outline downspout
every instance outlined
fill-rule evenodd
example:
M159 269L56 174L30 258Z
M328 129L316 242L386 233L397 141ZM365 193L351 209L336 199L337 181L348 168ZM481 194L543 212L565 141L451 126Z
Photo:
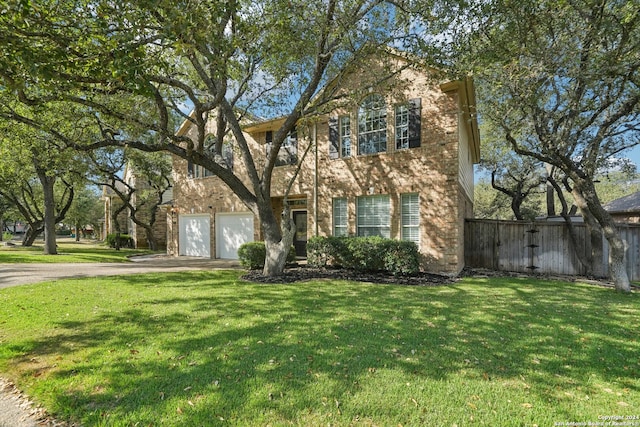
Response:
M314 237L317 237L319 235L318 214L318 155L317 132L317 120L314 120L313 129L313 142L315 146L314 165L315 170L314 173L314 216L315 232Z

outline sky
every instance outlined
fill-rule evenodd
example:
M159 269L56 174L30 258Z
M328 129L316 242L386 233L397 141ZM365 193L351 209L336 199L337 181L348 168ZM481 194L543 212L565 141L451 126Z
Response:
M637 167L638 168L638 172L640 172L640 146L637 146L632 149L622 154L624 157L628 157Z

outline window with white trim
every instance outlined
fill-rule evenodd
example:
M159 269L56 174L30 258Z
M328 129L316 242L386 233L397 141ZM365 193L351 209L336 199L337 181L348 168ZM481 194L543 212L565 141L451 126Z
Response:
M387 124L386 119L387 115L386 108L386 104L384 98L378 94L372 94L365 98L361 104L358 113L358 154L372 154L382 152L386 152L387 134Z
M420 241L419 234L419 226L420 220L419 209L419 198L418 194L401 194L401 236L402 240L414 241L418 246Z
M341 157L351 157L351 125L349 116L341 116L339 119L340 145L341 153Z
M275 164L275 166L279 166L292 165L297 163L297 131L293 130L286 136L281 145L278 154ZM266 155L268 156L273 143L274 131L266 131L265 139L266 143L265 147L266 149Z
M333 198L333 236L339 237L348 235L348 217L347 198Z
M204 147L211 152L215 149L216 139L216 137L212 135L209 135L205 138ZM202 170L200 176L204 177L213 176L214 176L213 172L212 172L204 167L201 167Z
M395 146L397 150L409 148L409 109L407 104L403 104L395 106Z
M390 200L389 195L374 195L372 196L362 196L357 198L357 236L378 236L390 238Z
M233 147L231 142L225 141L223 144L221 152L221 156L225 166L230 170L233 171L234 160L234 156Z

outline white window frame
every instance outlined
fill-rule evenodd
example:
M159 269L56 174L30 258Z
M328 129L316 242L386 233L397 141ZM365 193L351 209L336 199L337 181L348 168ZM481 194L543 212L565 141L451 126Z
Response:
M332 207L333 227L333 236L337 237L346 236L348 235L348 207L347 198L334 198Z
M409 104L400 104L395 106L395 146L396 150L409 149Z
M340 157L351 157L352 153L352 140L351 123L350 116L340 116L338 124L339 128L340 153Z
M357 236L378 236L390 238L391 227L390 202L390 196L388 195L381 195L361 196L357 198Z
M416 245L420 246L420 210L419 195L416 193L408 193L404 194L401 194L400 201L401 235L401 239L404 240L413 241Z
M387 118L386 103L383 96L377 94L371 94L363 100L358 111L358 155L376 154L387 151Z

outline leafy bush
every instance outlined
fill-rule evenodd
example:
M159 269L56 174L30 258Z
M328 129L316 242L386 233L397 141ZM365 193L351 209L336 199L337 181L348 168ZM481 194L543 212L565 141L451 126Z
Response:
M247 242L238 248L238 255L241 265L249 269L256 269L263 268L266 255L266 249L264 241ZM287 256L287 262L294 262L296 257L295 249L292 245Z
M13 234L7 231L6 231L2 233L2 240L5 241L9 241L13 239Z
M420 254L417 247L413 242L388 239L376 236L370 237L312 237L307 244L308 265L315 267L323 267L330 265L361 271L387 271L395 275L408 275L417 273L420 268Z
M127 234L122 234L114 233L107 235L106 241L109 247L114 248L118 247L123 248L134 248L134 243L132 238Z
M384 257L385 270L389 271L394 275L411 275L417 273L420 269L420 254L417 246L414 242L408 241L393 241L388 247Z
M340 259L344 254L344 238L340 237L316 237L318 236L308 239L306 250L307 250L307 265L314 267L325 267L330 264L338 264L337 259Z

